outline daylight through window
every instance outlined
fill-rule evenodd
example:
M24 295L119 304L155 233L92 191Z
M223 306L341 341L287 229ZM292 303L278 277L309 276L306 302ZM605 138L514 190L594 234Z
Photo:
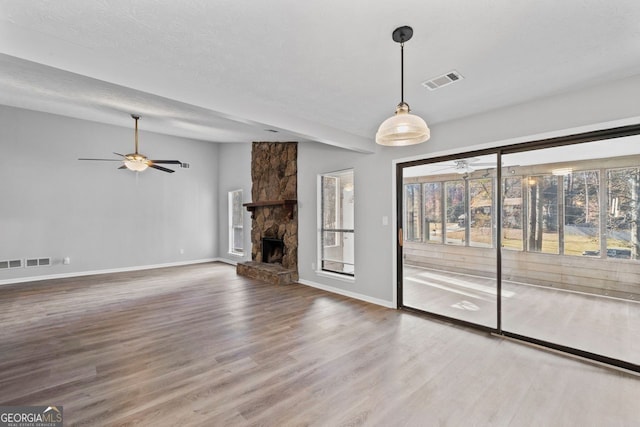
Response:
M342 171L324 174L320 176L320 244L319 263L322 271L332 272L349 276L354 276L355 271L354 256L354 175L353 170Z
M229 253L236 255L244 255L243 234L243 194L242 189L228 192L229 218Z

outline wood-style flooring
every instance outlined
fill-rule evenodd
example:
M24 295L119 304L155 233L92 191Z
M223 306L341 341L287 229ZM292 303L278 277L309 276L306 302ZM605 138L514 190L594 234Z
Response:
M236 276L234 267L217 263L0 286L0 405L63 405L66 426L144 425L149 426L578 426L640 426L640 377L412 314L373 305L301 285L275 286Z

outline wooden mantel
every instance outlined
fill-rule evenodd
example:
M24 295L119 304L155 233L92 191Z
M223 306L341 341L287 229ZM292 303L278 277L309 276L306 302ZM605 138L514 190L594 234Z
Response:
M284 200L271 200L255 202L245 203L243 205L247 210L251 212L253 219L255 209L259 207L265 207L278 206L283 207L288 209L288 217L291 218L293 214L293 207L297 204L297 200L291 199L286 199Z

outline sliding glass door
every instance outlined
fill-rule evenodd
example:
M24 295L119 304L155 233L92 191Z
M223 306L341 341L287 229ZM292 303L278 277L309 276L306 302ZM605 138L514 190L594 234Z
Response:
M495 206L496 154L455 159L409 167L403 169L403 274L403 302L405 306L492 328L496 326L497 306L497 293L495 267L496 261L496 223Z
M507 332L640 365L640 237L638 223L640 216L640 137L634 136L506 154L502 156L503 174L522 194L517 212L511 212L511 202L507 197L502 200L503 217L502 248L502 329ZM523 223L521 238L524 243L513 245L509 236L514 235L511 223Z
M398 166L399 229L402 234L399 245L399 307L413 309L631 369L640 370L640 275L640 126L629 129L596 132L570 138L504 148L422 162L416 161Z

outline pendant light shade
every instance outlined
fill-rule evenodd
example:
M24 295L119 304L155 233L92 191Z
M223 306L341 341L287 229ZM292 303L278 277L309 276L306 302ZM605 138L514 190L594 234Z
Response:
M401 44L401 100L396 109L395 115L384 121L380 126L376 135L376 143L381 145L390 146L404 146L418 144L427 141L430 137L430 131L425 121L417 115L410 114L410 109L408 104L404 102L404 63L403 59L404 42L409 40L412 36L413 32L412 28L407 26L396 28L392 35L393 40Z
M381 145L390 146L402 146L418 144L427 141L430 137L430 131L425 121L418 116L409 113L409 106L405 103L398 105L395 115L385 120L380 126L376 135L376 142Z

